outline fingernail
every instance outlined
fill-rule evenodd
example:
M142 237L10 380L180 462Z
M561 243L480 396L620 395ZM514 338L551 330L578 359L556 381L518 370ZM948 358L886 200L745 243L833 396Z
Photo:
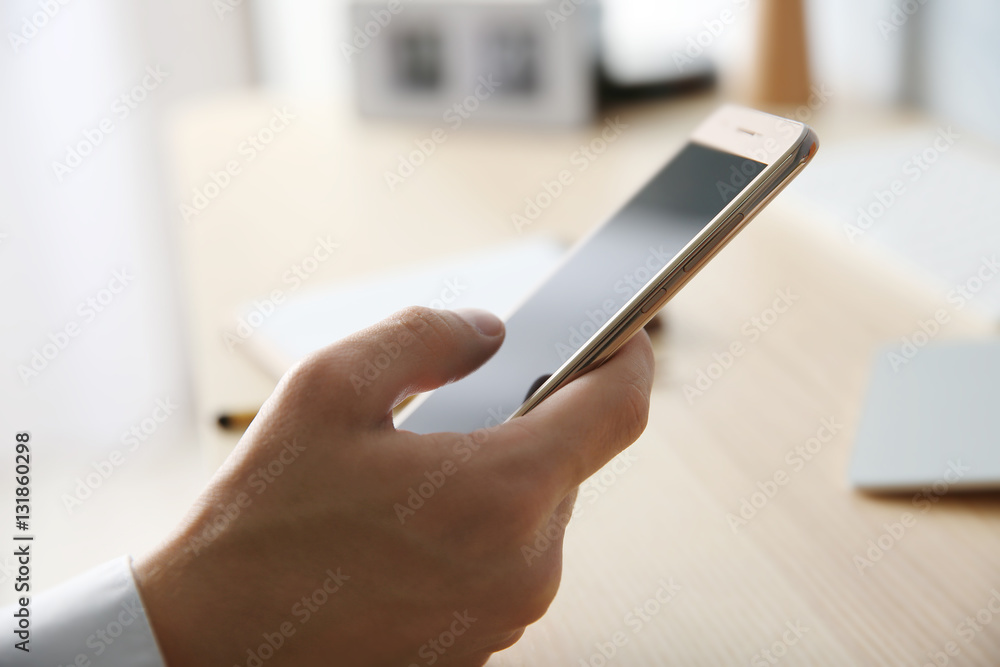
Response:
M482 334L489 337L494 337L500 334L503 330L503 325L500 319L491 313L486 311L477 309L466 308L453 311L457 315L470 324Z

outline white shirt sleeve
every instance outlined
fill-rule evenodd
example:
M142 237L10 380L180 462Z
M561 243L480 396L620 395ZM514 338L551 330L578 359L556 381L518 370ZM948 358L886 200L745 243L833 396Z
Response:
M33 597L30 604L30 628L29 653L14 647L20 640L11 633L15 605L0 610L2 641L0 645L0 665L24 667L166 667L158 647L140 598L131 567L131 557L125 556L95 568L51 590Z

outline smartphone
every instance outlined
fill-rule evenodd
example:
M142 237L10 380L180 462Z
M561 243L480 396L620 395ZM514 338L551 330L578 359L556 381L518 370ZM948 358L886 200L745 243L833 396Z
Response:
M766 205L804 168L819 148L815 133L802 123L738 106L723 106L696 128L689 141L620 211L575 246L561 265L506 320L506 339L497 354L469 376L419 397L397 415L397 427L416 432L466 432L492 427L525 414L565 384L605 361L637 332Z

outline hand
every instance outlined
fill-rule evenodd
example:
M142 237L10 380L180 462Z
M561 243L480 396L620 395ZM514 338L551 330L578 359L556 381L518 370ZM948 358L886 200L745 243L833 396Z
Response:
M653 363L649 340L642 332L603 366L566 385L528 415L475 434L444 433L421 435L393 428L391 410L405 397L461 378L480 366L500 347L504 333L501 321L482 311L451 312L412 308L316 353L288 373L176 533L153 553L133 565L156 636L170 667L293 665L483 665L492 653L515 643L525 627L542 616L557 592L561 571L563 533L579 484L637 438L646 425ZM366 361L378 359L387 347L398 354L367 387L357 381ZM548 548L537 549L539 533L546 536Z

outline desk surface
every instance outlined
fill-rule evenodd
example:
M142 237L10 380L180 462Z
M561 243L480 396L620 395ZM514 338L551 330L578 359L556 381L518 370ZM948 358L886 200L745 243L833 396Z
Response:
M824 229L782 196L667 307L667 331L655 341L658 366L649 428L621 462L587 482L566 540L563 585L549 612L517 645L493 658L491 665L603 665L602 649L621 665L704 664L925 664L936 652L961 651L950 664L1000 664L1000 615L982 608L1000 609L1000 498L949 494L932 504L857 494L846 484L846 471L872 356L880 345L910 333L946 301L941 296L887 270L874 258ZM170 128L177 201L186 203L232 160L241 168L199 214L177 225L187 297L195 383L207 463L216 466L237 440L211 425L216 411L259 405L275 383L224 342L239 306L274 289L290 290L281 277L310 254L319 237L329 235L341 248L300 289L519 237L510 218L556 176L580 145L599 135L601 126L561 134L466 127L456 131L392 193L383 176L434 127L359 121L348 108L286 106L297 117L251 160L243 142L268 124L276 103L236 96L179 112ZM613 111L629 127L524 231L575 239L610 215L677 147L716 101L704 98ZM957 312L939 338L987 336L994 329L968 312ZM816 127L827 142L860 131L857 125L818 117ZM737 341L746 351L725 368L712 366ZM769 310L782 293L791 294L792 306L774 318ZM744 501L758 505L745 524L734 521ZM691 393L702 371L707 374L701 395ZM904 512L915 518L899 533ZM889 546L880 557L869 542Z

